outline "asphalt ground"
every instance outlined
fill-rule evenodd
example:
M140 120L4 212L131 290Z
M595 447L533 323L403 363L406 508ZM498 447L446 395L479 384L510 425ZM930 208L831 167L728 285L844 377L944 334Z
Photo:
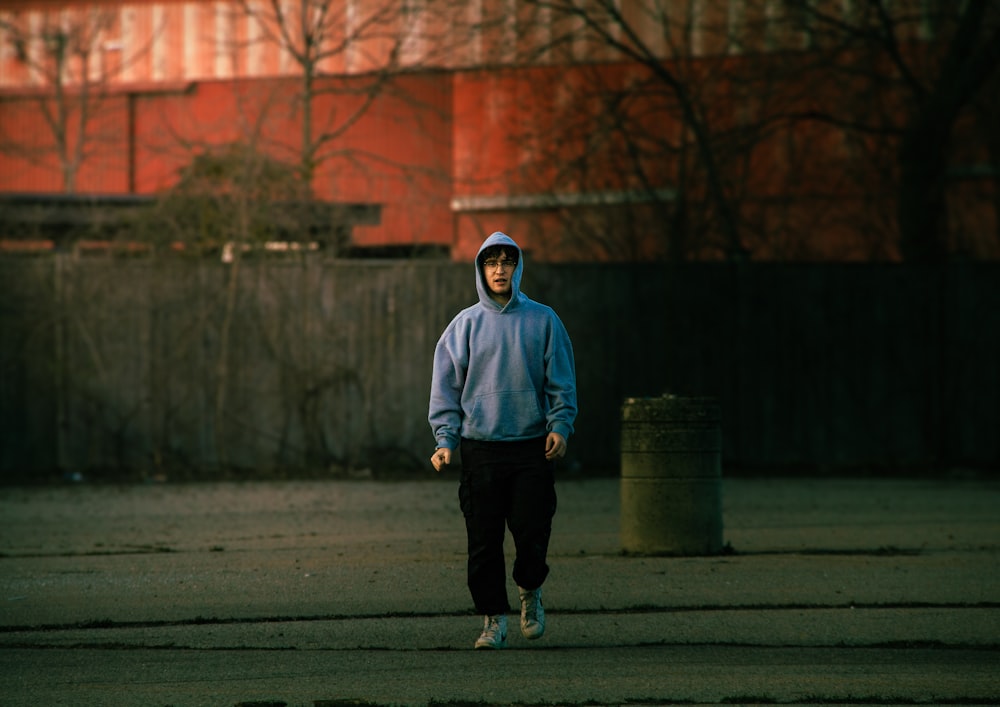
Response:
M725 554L707 557L638 557L621 552L619 480L561 478L550 560L552 572L544 588L548 632L538 642L522 639L512 612L510 648L495 653L471 650L481 628L465 587L464 525L457 504L457 482L450 478L412 481L338 481L0 487L0 705L351 705L1000 704L1000 481L989 479L725 479L722 483Z

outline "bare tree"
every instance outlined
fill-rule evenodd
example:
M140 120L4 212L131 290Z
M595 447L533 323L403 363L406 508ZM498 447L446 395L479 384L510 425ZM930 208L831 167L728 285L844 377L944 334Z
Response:
M700 16L693 3L550 0L524 0L520 14L513 19L504 13L482 16L477 30L483 34L518 36L513 64L549 66L549 72L531 76L520 124L513 132L512 147L535 152L526 158L518 178L557 192L578 194L558 208L577 246L618 258L664 258L675 261L706 256L742 259L747 248L741 211L751 150L765 137L766 119L746 111L739 117L720 109L732 97L723 90L755 79L759 88L762 81L724 60L730 38L726 16ZM659 242L650 250L650 234Z
M350 174L359 179L400 180L417 196L423 188L439 192L450 176L446 168L434 169L410 163L372 145L359 144L349 133L372 115L372 107L382 100L410 106L413 111L381 111L375 119L399 121L399 130L427 135L420 115L441 124L448 120L447 109L426 98L415 75L447 64L450 51L461 40L449 33L448 0L378 0L369 3L356 0L238 0L233 22L242 23L235 54L250 62L273 61L268 71L293 78L298 84L286 97L288 129L264 131L261 147L285 162L295 162L308 199L313 200L321 190L337 200L336 185L339 174ZM327 243L328 254L336 255L335 243Z
M47 131L47 136L38 131L39 141L27 141L24 135L0 135L0 149L34 164L48 166L55 160L60 172L63 192L76 192L80 169L98 150L108 150L109 143L121 139L121 131L101 129L102 112L109 98L109 83L121 68L122 62L106 62L104 46L114 25L117 13L107 8L87 7L83 8L64 8L59 11L40 14L38 22L30 23L25 16L15 11L0 13L0 27L13 47L17 60L25 69L32 85L21 99L35 105ZM136 57L125 57L124 62L134 61Z
M399 70L401 50L406 39L406 20L401 16L399 3L386 0L374 3L346 3L341 0L240 0L239 7L256 29L246 44L261 43L280 48L295 64L300 85L297 100L299 125L298 162L302 180L310 185L319 165L330 156L333 143L362 118L386 86L391 76ZM360 99L338 103L347 110L317 114L317 99L326 94ZM353 80L329 80L330 73L354 74Z
M681 259L708 248L735 258L756 249L796 256L811 252L800 231L813 225L801 208L825 208L806 191L826 181L839 183L822 194L830 206L843 197L855 202L850 221L827 205L831 225L866 243L867 257L892 257L894 240L906 260L934 261L948 250L947 204L949 160L955 149L956 127L974 107L985 116L983 94L1000 61L1000 21L995 4L982 0L960 3L895 2L837 3L812 0L752 0L742 3L593 0L524 0L519 16L501 12L481 18L480 31L518 38L518 62L566 66L562 84L534 95L529 110L537 115L551 95L575 91L548 126L528 117L516 140L545 151L537 162L559 164L562 183L577 189L613 175L630 190L644 190L660 224L668 224L666 258ZM769 219L756 224L753 210L762 197L771 201ZM987 152L986 140L964 151ZM621 210L604 212L621 225ZM883 204L895 202L894 214L884 214ZM609 219L597 219L595 231L606 228ZM567 156L566 149L575 142L580 151Z
M745 139L754 137L752 131L720 117L717 86L732 84L731 67L705 61L697 44L705 36L724 47L727 27L719 17L701 17L688 3L546 0L525 0L522 14L513 20L501 14L483 17L480 32L497 32L514 22L513 31L526 37L518 46L517 63L565 67L561 71L551 70L552 83L532 75L522 123L511 143L530 146L537 155L524 161L541 167L535 183L542 185L549 181L557 191L582 193L582 202L568 203L560 212L574 222L566 228L581 245L621 259L648 256L685 259L709 252L739 258L744 250L740 232L739 185L733 172L742 166ZM657 254L644 249L652 231L658 238Z
M284 236L283 227L298 233L298 223L286 224L276 215L283 205L292 206L301 203L302 186L294 167L282 164L254 149L254 142L218 146L201 152L181 172L176 186L161 197L146 226L155 232L161 241L177 241L193 248L197 254L221 252L223 261L229 264L217 339L213 424L216 459L220 467L225 468L231 463L227 430L233 413L228 393L236 380L229 369L233 354L231 343L239 307L244 298L242 266L244 252Z
M213 397L215 454L220 467L230 466L234 457L229 432L247 421L237 399L245 388L233 366L239 359L238 334L262 289L276 297L289 288L282 282L259 283L247 279L255 269L244 261L249 252L259 257L269 244L307 246L309 230L321 222L329 230L320 240L327 256L339 254L347 229L337 221L337 212L315 202L316 173L335 158L352 161L362 169L372 158L340 138L367 116L372 105L389 91L397 98L401 56L410 50L410 61L419 63L407 45L412 34L397 2L355 3L367 14L346 18L344 2L261 2L242 2L232 21L247 21L245 43L232 45L237 62L265 46L278 56L279 77L233 83L235 109L221 118L232 143L207 144L198 126L184 124L184 116L172 116L157 133L158 151L188 160L175 187L162 196L148 223L147 237L165 245L178 240L197 252L220 252L227 264L225 293L218 303ZM282 449L288 445L289 430L305 429L305 454L313 464L330 463L335 445L324 437L316 396L331 386L351 386L360 373L329 360L322 351L302 344L300 339L316 327L314 308L301 305L301 292L288 293L287 314L257 321L281 382L282 409L301 418L298 425L286 420L280 432ZM309 280L311 259L294 257L300 287ZM345 464L357 455L358 440L346 440ZM291 120L280 112L294 96ZM287 127L300 127L297 141ZM403 96L406 100L419 101L419 96Z
M951 251L948 195L953 185L948 175L956 153L989 155L990 131L958 130L963 121L970 120L975 110L981 115L996 111L995 85L1000 65L1000 8L988 0L970 0L966 2L894 3L884 0L852 4L849 11L836 11L827 4L796 0L787 4L796 12L790 19L808 27L815 40L815 61L824 64L827 74L851 90L844 100L823 105L806 117L838 125L857 143L876 141L882 149L871 153L876 159L874 172L891 172L901 258L915 262L938 262ZM984 141L977 146L968 144L970 139Z

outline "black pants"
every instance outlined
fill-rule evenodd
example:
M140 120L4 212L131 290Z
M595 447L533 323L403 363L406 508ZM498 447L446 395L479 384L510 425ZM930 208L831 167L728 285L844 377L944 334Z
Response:
M461 445L462 471L459 498L466 523L468 543L468 584L477 612L486 615L502 614L510 610L507 594L504 547L505 525L510 529L516 552L512 576L517 585L526 589L537 589L545 580L549 571L546 561L552 521L556 508L556 496L554 482L554 463L545 459L545 438L514 442L487 442L463 439Z

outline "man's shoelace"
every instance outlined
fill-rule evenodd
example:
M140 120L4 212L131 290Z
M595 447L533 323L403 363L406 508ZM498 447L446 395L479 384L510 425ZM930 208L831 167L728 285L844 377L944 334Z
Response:
M527 620L535 621L537 618L538 598L536 593L532 592L525 595L524 606L524 615Z

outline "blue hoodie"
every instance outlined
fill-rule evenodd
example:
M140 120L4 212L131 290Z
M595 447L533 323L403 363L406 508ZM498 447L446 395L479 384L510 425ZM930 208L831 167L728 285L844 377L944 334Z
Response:
M490 297L477 254L475 269L479 302L459 313L441 335L435 350L428 419L436 439L436 447L456 448L461 437L478 440L513 441L544 437L549 432L556 432L568 439L572 433L577 410L574 357L570 340L562 322L551 308L532 300L520 291L524 263L519 246L507 235L497 231L485 240L478 253L493 245L510 245L519 251L518 263L511 277L511 298L504 307Z

